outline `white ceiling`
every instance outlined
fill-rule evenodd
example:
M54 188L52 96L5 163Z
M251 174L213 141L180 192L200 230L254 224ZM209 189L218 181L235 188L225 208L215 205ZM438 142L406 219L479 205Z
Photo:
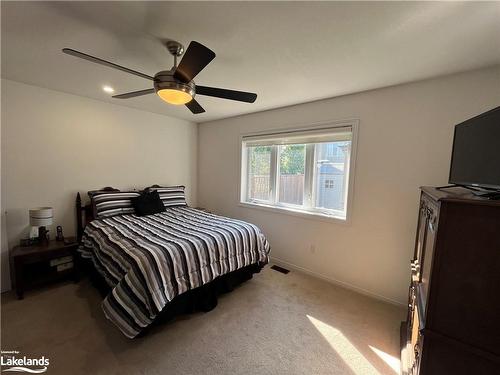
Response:
M222 118L387 86L496 64L500 64L500 2L388 2L384 3L338 2L92 2L2 2L2 77L100 100L199 122ZM196 98L206 110L205 114L193 115L185 108L165 104L156 95L124 100L113 99L101 90L103 85L110 85L119 93L149 88L150 81L60 53L63 47L73 48L151 75L171 67L173 60L160 41L165 38L176 39L187 45L192 40L197 40L215 51L218 56L194 79L198 84L257 92L258 97L254 105L200 96Z

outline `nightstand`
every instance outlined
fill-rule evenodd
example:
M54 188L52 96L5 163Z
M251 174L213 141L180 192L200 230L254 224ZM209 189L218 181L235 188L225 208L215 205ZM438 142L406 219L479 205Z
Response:
M68 238L64 241L50 241L46 244L40 244L24 247L18 246L14 247L10 253L10 260L12 279L19 299L23 299L25 290L53 281L70 278L77 282L79 278L78 266L77 262L78 258L77 254L78 244L75 239Z

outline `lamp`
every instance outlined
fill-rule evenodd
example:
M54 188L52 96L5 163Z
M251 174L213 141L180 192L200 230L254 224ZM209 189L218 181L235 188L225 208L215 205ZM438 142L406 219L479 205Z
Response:
M189 103L195 97L195 85L193 81L186 83L180 82L173 77L173 70L169 71L162 71L157 73L154 78L154 87L157 94L161 99L168 103L176 105L181 105Z
M181 90L175 89L162 89L157 92L157 93L160 98L168 103L176 105L179 105L186 104L192 100L192 95L189 93Z
M48 240L46 226L52 225L53 219L53 211L52 207L40 207L38 208L30 209L29 211L30 221L30 225L34 227L38 227L38 239L39 243L44 244L48 243Z

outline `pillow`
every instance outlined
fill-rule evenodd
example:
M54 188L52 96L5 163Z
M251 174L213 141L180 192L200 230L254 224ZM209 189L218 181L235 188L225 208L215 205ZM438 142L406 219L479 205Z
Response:
M158 191L144 191L139 197L130 198L135 211L135 214L139 216L144 216L164 212L166 209L161 200Z
M185 195L185 186L180 186L162 187L158 185L154 185L145 189L145 191L151 192L154 191L158 192L159 196L165 207L170 207L187 206Z
M140 195L140 193L138 192L103 191L97 191L92 194L91 198L93 209L95 219L100 219L117 215L128 214L133 214L134 210L131 199Z

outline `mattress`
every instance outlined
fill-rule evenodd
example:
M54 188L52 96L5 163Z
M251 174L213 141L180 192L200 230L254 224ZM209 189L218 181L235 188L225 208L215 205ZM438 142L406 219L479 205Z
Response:
M257 226L243 221L227 218L187 207L173 207L162 213L140 217L132 214L122 215L92 221L86 226L79 251L83 257L91 259L95 267L111 287L111 291L101 305L105 314L128 338L133 338L150 325L166 305L177 296L208 283L221 276L253 264L266 264L269 259L270 246L264 235Z

